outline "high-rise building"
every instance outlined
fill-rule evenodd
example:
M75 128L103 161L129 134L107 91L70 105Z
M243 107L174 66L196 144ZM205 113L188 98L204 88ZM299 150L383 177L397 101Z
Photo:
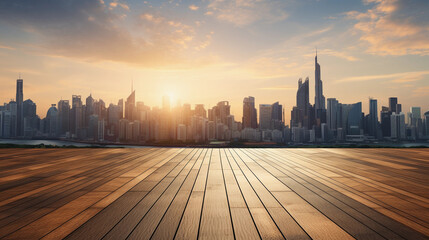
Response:
M64 135L68 132L70 131L70 107L69 100L60 100L58 103L58 125L59 133L60 135Z
M389 111L392 113L396 113L397 111L397 107L398 101L397 97L390 97L389 100Z
M369 110L368 127L369 135L375 137L377 137L378 125L378 119L377 100L375 99L370 99L369 102Z
M182 124L179 124L177 128L177 140L184 142L187 140L186 131L187 133L186 129L186 125Z
M11 113L9 110L5 109L4 108L1 112L0 110L0 137L5 138L9 138L11 134L11 128L12 122Z
M38 127L39 123L38 122L39 118L36 114L36 104L30 99L28 99L23 102L23 110L24 130L24 136L27 137L32 137L36 134Z
M75 135L74 137L77 137L83 126L83 112L81 96L79 95L73 95L72 98L72 107L70 117L70 129L71 133Z
M321 79L321 71L320 66L317 60L317 53L316 51L315 62L315 108L316 112L321 109L325 109L325 98L323 94L323 83Z
M16 92L16 102L17 106L16 123L16 136L23 136L24 134L24 126L23 107L23 79L17 79Z
M125 104L125 119L128 119L129 121L133 121L135 117L134 115L135 109L135 89L129 96L126 101Z
M124 118L124 104L123 99L119 99L118 101L119 111L119 115L120 119Z
M46 127L45 131L48 135L50 137L57 137L58 135L58 111L56 107L56 104L51 104L51 106L48 110L45 120L46 120Z
M89 125L90 116L94 114L94 103L95 101L91 93L86 99L85 111L84 124L85 127L88 127Z
M195 106L194 115L205 118L207 118L207 112L204 107L204 104L196 104Z
M227 116L230 115L230 106L228 101L220 101L222 102L218 102L218 104L212 108L212 117L214 122L215 120L215 123L220 122L225 125L227 124ZM213 120L211 119L209 118L209 120ZM217 128L218 128L217 124L216 127Z
M10 137L14 138L17 137L17 125L18 121L17 120L17 102L15 101L10 101L8 105L8 109L10 112L11 119L10 126Z
M406 137L405 115L404 113L400 113L400 114L393 113L391 116L391 138L399 140L405 139Z
M337 127L337 121L338 117L337 117L339 110L339 106L338 108L339 102L334 98L328 98L327 101L327 124L328 128L332 131L336 131Z
M396 113L398 114L402 112L402 104L397 104L396 107Z
M278 103L280 102L275 102L275 103L271 105L271 129L276 129L280 131L282 131L284 126L283 117L283 108L281 104Z
M89 139L96 141L98 138L98 125L99 119L98 115L94 114L93 114L89 116L88 129L87 135Z
M298 81L298 89L296 97L296 107L294 107L291 113L291 126L294 127L306 127L307 129L311 128L311 106L309 102L309 79L307 76L304 83L302 83L302 79L301 77Z
M266 104L260 104L259 107L259 127L262 131L263 130L271 129L272 111L272 105Z
M417 124L419 120L420 118L421 120L421 108L419 107L411 107L410 110L411 116L411 120L410 125L413 126L417 126Z
M425 136L428 137L429 137L429 111L428 111L424 113L424 120Z
M390 115L391 117L390 107L387 107L383 106L380 115L381 126L382 134L383 137L390 137L391 135L391 126L390 122L391 120Z
M349 104L341 104L341 111L342 109L341 118L341 128L346 129L346 134L349 135L360 135L362 130L362 106L361 102L357 102L359 103Z
M257 111L255 107L255 98L250 96L249 97L245 97L243 101L243 115L242 120L243 128L257 128Z

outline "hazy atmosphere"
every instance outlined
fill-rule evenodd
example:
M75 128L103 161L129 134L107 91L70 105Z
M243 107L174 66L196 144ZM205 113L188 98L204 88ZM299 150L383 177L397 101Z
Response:
M245 96L254 96L257 104L270 104L277 101L284 105L286 124L290 117L290 111L296 100L297 81L301 77L310 77L310 101L314 103L314 56L317 49L326 98L333 97L344 103L362 102L364 112L368 112L368 97L377 98L379 107L387 104L388 97L396 96L406 112L410 106L422 106L422 113L429 109L429 2L425 0L355 0L351 1L309 0L266 1L262 0L243 1L239 0L184 1L84 0L68 1L62 0L48 1L16 0L0 2L0 101L6 102L14 98L15 82L20 72L25 82L24 99L30 98L37 103L37 114L44 116L51 103L56 103L61 99L71 99L71 94L79 94L84 98L91 93L96 98L102 98L107 104L129 95L132 82L136 91L136 100L151 106L161 105L162 96L167 95L182 103L204 103L207 108L222 100L230 101L232 113L240 120L242 113L242 101Z

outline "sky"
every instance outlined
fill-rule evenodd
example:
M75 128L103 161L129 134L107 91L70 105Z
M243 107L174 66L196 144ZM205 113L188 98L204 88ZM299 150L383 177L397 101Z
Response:
M132 84L136 92L136 100L151 106L160 106L163 95L168 95L175 102L196 104L203 103L208 108L223 100L230 101L232 114L241 121L243 97L254 96L257 104L270 104L278 101L284 106L286 122L290 120L290 111L296 103L296 94L299 78L310 77L310 102L314 104L314 59L316 47L321 70L325 98L336 98L342 103L362 102L364 111L368 113L368 98L372 97L378 100L380 111L382 105L387 105L388 97L397 96L406 113L411 106L422 106L422 113L429 110L429 13L429 1L425 0L232 0L179 1L98 0L0 0L0 102L7 102L15 97L16 80L20 72L24 82L24 100L29 98L37 103L38 113L43 118L48 108L62 99L70 99L73 94L82 95L83 100L91 93L94 98L103 100L108 104L129 96Z

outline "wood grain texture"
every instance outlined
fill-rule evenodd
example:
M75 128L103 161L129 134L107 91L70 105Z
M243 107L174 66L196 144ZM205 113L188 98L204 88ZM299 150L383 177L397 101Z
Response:
M113 149L0 149L0 239L224 239L429 239L429 151L425 149L311 149L163 148Z

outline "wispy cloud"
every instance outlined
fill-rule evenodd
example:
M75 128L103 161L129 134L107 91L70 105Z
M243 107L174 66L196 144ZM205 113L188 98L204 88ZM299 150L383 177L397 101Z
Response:
M36 46L33 50L38 51L40 55L61 56L87 61L109 61L120 62L147 67L177 66L196 62L195 54L196 50L189 46L198 46L207 47L210 43L209 39L196 39L196 33L194 27L172 19L150 8L139 15L138 19L133 20L138 23L133 26L133 31L126 27L122 15L116 13L118 7L127 10L131 10L127 4L120 0L115 0L108 3L100 0L77 0L73 1L61 0L52 1L46 0L35 1L29 0L17 0L13 1L0 1L0 20L3 24L7 24L31 34Z
M391 82L398 83L402 83L416 81L423 79L424 75L429 75L429 71L417 71L415 72L406 72L390 74L376 75L357 76L344 78L337 81L342 83L345 82L360 82L365 81L384 80L391 80Z
M362 33L361 39L369 44L368 52L373 54L384 55L405 55L409 54L420 55L429 55L429 17L427 13L429 12L429 2L426 0L416 0L412 1L402 0L365 0L364 2L368 4L375 4L372 8L365 12L352 11L345 13L347 18L357 20L357 22L353 27Z
M224 21L232 23L237 26L244 26L262 20L269 22L274 22L286 19L288 16L284 9L285 7L285 1L273 0L274 1L264 0L246 0L248 1L238 0L227 1L221 0L212 0L208 6L207 10L206 15L211 15L215 16L219 20Z
M423 86L425 87L420 87L413 90L413 92L415 95L416 96L429 96L429 86Z
M15 48L13 48L13 47L0 44L0 49L6 49L11 50L15 50Z
M189 9L195 11L196 11L200 8L199 7L193 4L189 6Z
M110 9L111 10L119 6L123 9L129 11L130 11L130 10L129 6L125 3L121 2L118 1L120 0L114 0L114 1L109 3ZM101 2L104 3L104 2L105 1Z
M347 60L348 61L356 61L360 60L356 57L355 57L344 51L337 51L332 49L328 49L324 48L325 49L318 49L318 53L321 55L333 56L336 57ZM312 54L310 55L306 55L309 56L315 56Z

